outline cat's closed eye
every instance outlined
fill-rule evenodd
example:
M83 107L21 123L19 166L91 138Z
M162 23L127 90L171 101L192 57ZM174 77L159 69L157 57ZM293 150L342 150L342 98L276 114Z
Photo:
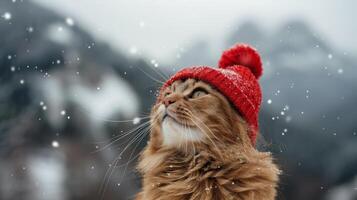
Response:
M166 92L165 94L164 92L164 97L165 97L171 94L171 92Z
M208 92L203 88L202 88L198 87L200 88L195 88L191 93L189 96L189 98L197 98L208 94Z

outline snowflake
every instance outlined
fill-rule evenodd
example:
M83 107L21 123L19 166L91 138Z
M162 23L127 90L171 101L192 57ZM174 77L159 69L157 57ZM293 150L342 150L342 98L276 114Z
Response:
M287 111L291 108L287 105L285 105L283 109L285 111Z
M24 79L21 79L20 82L20 84L24 84L25 83Z
M74 25L74 20L71 18L66 18L66 21L67 25L72 26Z
M138 117L136 117L132 120L134 125L136 125L136 124L140 123L141 119Z
M340 68L337 70L338 74L343 74L343 72L344 72L342 68Z
M57 148L59 147L59 142L55 140L53 141L52 142L52 147Z
M333 55L332 54L328 54L328 59L332 60L331 59L333 58Z
M272 102L271 98L270 100L269 98L267 101L268 104L271 104Z
M31 33L34 31L34 28L30 26L30 27L27 28L27 30L30 34Z
M11 13L7 12L6 12L1 16L6 20L10 20L12 17Z
M64 111L63 109L60 113L61 115L65 115L66 113L65 109Z

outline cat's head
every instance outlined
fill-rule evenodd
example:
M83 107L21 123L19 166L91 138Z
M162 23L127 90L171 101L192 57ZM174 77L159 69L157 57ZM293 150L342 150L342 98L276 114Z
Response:
M205 82L194 79L188 79L184 80L178 80L174 82L160 93L157 104L153 107L151 119L152 129L156 135L150 138L163 147L171 147L178 148L185 151L193 151L204 145L214 148L219 148L218 146L241 143L245 143L249 146L250 142L248 135L248 127L245 122L236 110L222 94Z
M184 68L171 77L163 86L160 91L157 103L154 107L151 121L152 129L151 141L154 146L164 146L182 148L188 148L200 145L219 148L231 144L238 144L254 146L258 130L258 117L262 96L258 79L262 74L262 63L259 55L256 50L249 46L242 44L238 44L227 50L223 53L219 63L219 68L215 68L204 66Z

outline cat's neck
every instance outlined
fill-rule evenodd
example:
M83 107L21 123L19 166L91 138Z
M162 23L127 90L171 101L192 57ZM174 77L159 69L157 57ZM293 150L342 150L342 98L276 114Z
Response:
M174 148L159 148L161 149L151 148L149 145L142 155L139 166L139 170L145 174L147 172L154 173L158 173L161 171L165 171L167 167L172 168L173 165L180 169L184 168L189 169L195 166L195 168L200 167L214 167L212 168L230 165L232 163L244 163L251 155L255 150L253 149L248 151L242 147L238 145L232 146L217 146L213 148L209 146L197 146L195 150L189 151L182 151L178 149Z

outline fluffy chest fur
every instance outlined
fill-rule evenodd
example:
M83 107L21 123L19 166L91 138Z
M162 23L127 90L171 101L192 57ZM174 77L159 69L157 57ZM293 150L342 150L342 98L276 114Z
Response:
M201 152L193 156L189 156L167 150L151 154L150 149L146 149L144 153L153 155L146 155L144 159L140 162L139 169L144 174L143 191L137 196L137 200L186 200L214 200L231 199L244 200L248 199L261 200L267 200L274 199L276 195L275 189L277 184L278 176L278 169L272 162L270 153L250 152L249 155L239 154L227 155L232 158L225 162L216 160L205 152Z

